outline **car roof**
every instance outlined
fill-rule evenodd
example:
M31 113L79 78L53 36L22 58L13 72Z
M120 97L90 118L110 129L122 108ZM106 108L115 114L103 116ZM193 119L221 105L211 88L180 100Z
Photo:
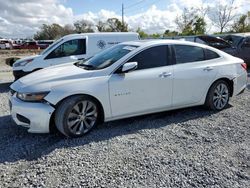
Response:
M211 50L217 53L221 56L226 57L230 56L230 57L232 56L224 52L213 47L209 46L205 44L198 43L186 41L177 40L161 39L151 39L147 40L144 40L132 41L120 43L121 44L125 45L138 46L138 50L144 48L150 47L151 46L164 44L167 45L173 44L172 45L176 44L179 45L187 45L199 47L206 49L207 49Z
M73 38L88 36L98 36L102 35L106 36L123 35L138 35L139 37L139 34L135 32L101 32L97 33L87 33L73 34L67 35L63 37L64 39Z
M142 46L140 47L144 46L148 46L160 44L174 44L185 45L189 45L201 47L205 48L209 46L205 45L202 44L198 43L197 43L186 41L178 40L162 39L151 39L147 40L142 40L134 41L124 42L121 44L129 45Z
M230 35L243 37L247 37L250 36L250 32L246 32L248 33L243 33L229 34Z

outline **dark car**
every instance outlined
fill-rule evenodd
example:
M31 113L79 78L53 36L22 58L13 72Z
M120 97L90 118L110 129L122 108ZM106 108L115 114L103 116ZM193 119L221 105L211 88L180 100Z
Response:
M236 51L235 47L232 45L227 41L222 38L214 36L208 35L200 35L196 36L181 36L171 37L167 37L167 39L181 40L185 40L187 41L199 43L208 45L223 51L232 55L235 55Z
M37 42L35 41L30 41L23 43L20 47L20 49L39 49L40 48Z
M41 41L37 41L38 45L40 48L41 49L45 49L55 41L53 40L39 40Z
M205 44L213 47L223 51L232 55L235 55L235 47L232 45L227 41L222 38L218 37L211 36L207 35L201 35L203 36L198 36L196 37L196 41L194 42L199 42L199 40L203 41L204 43Z
M250 66L250 33L246 33L244 34L233 34L227 35L224 37L223 38L231 44L236 50L234 56L238 57L244 60L247 65Z

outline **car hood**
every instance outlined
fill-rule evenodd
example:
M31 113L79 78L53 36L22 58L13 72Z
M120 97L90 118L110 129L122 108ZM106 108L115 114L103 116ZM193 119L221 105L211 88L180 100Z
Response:
M23 77L15 82L9 87L14 90L20 92L35 92L50 91L52 87L53 87L65 84L73 81L77 79L85 78L89 78L93 76L94 71L86 70L83 69L78 67L71 63L67 64L46 68L35 72Z
M42 55L34 55L32 56L28 56L20 59L15 62L16 64L18 62L27 60L36 58Z

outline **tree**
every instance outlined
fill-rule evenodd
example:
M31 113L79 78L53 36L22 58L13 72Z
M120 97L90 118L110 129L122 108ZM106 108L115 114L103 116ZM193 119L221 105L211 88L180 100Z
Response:
M163 35L163 37L171 37L179 35L180 34L176 31L174 31L166 30Z
M175 20L175 22L177 26L177 27L180 31L182 33L188 33L189 30L191 30L192 19L193 15L194 12L189 10L190 9L184 8L183 12L181 16L177 16Z
M97 30L100 32L127 32L128 30L128 26L125 22L123 26L122 22L119 19L115 18L110 18L105 22L99 21L96 26Z
M68 24L64 26L63 29L62 34L63 32L63 36L66 35L75 33L75 29L73 25L69 24Z
M194 35L200 34L204 34L206 31L206 23L203 17L196 16L195 18L195 22L193 24L193 31Z
M77 33L90 33L94 32L94 25L90 22L86 20L79 20L74 23L75 31Z
M215 26L219 28L221 34L227 27L228 29L229 24L235 19L236 15L234 12L237 8L234 4L235 0L230 0L229 4L224 5L220 4L211 12L211 19Z
M242 33L243 32L250 32L250 23L247 22L248 15L241 15L240 18L239 18L233 23L232 28L232 32Z
M66 25L63 27L58 24L54 24L56 23L50 25L48 24L44 24L41 26L39 31L37 31L33 38L36 40L52 40L57 39L69 34L75 33L74 27L71 25L70 24Z
M98 31L101 32L106 32L107 28L106 30L107 24L105 22L99 21L98 22L96 26Z
M148 36L150 38L157 39L161 37L161 34L157 33L155 33Z
M190 9L184 8L183 12L181 16L177 16L175 20L177 27L180 31L180 35L191 35L204 34L206 30L206 23L204 18L205 14L204 8L203 10L202 8L202 12L198 9L192 8Z
M124 24L122 24L122 23L119 19L115 18L109 18L107 21L107 27L106 31L113 32L127 32L128 30L128 26L124 21Z
M44 24L43 24L38 32L34 35L34 39L37 40L52 40L62 37L63 33L62 30L63 32L63 27L58 24L54 24L56 23L50 25Z
M139 34L140 38L144 39L142 38L147 38L148 36L148 34L143 31L139 28L135 31Z

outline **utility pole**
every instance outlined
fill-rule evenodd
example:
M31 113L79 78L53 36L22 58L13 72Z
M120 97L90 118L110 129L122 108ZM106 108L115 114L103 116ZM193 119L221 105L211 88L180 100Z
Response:
M122 2L122 28L124 32L124 4Z

